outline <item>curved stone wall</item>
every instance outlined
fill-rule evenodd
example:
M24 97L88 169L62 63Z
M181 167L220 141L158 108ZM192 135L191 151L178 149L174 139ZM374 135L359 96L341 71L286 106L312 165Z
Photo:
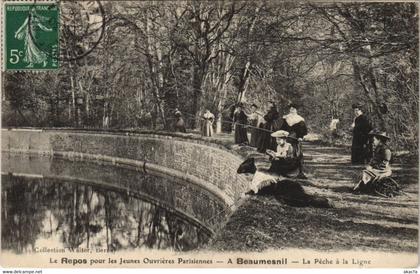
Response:
M203 232L212 234L219 229L226 219L225 212L226 204L215 198L213 194L206 190L172 176L168 176L145 174L134 168L128 168L107 162L85 161L85 159L71 159L59 158L49 155L43 155L2 152L1 157L1 166L2 184L9 181L29 181L33 179L43 183L63 184L70 183L88 185L97 190L108 190L115 193L119 193L126 197L134 197L163 208L168 212L178 216L197 227Z
M151 173L157 173L175 177L197 185L209 191L226 204L227 208L231 208L246 190L249 184L247 177L236 173L236 169L243 160L240 156L235 155L220 145L187 136L169 136L161 134L123 132L123 133L79 131L71 130L60 130L8 129L3 129L1 138L2 142L2 151L29 153L44 153L67 157L76 157L93 159L112 162L116 164L133 166Z

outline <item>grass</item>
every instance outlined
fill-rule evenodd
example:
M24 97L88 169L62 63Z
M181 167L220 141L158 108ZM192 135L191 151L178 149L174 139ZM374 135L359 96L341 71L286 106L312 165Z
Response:
M284 204L272 197L256 196L248 196L238 209L232 215L226 225L214 239L209 248L218 251L262 251L266 249L308 248L318 250L359 250L403 252L417 252L418 246L418 168L417 161L412 160L394 164L394 176L403 188L405 194L392 198L384 198L376 196L358 195L351 192L355 179L360 173L364 166L351 166L348 149L336 147L324 147L319 144L304 144L305 164L305 171L309 178L309 182L303 185L306 192L310 194L325 197L334 203L335 208L292 207ZM245 155L247 150L242 147L241 155ZM255 152L251 151L248 155Z

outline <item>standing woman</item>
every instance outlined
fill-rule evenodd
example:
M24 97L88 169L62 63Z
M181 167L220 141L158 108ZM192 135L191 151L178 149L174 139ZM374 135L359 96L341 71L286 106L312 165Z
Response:
M262 118L264 118L264 122L260 124L259 129L258 128L260 137L258 141L258 152L263 153L265 153L267 149L275 150L277 145L276 146L276 141L274 137L271 137L271 133L273 132L273 129L275 121L279 118L279 114L277 110L277 108L274 102L269 100L268 105L268 110L267 114Z
M175 114L175 118L176 118L175 122L174 127L175 132L179 132L186 133L186 129L184 120L182 116L182 113L177 109L176 108Z
M364 114L362 110L362 106L359 104L353 104L352 106L354 113L355 118L354 119L354 123L352 124L353 130L353 135L351 151L351 164L365 164L369 157L369 137L368 135L372 128L368 118Z
M205 112L202 117L203 121L202 122L202 136L207 137L211 137L213 134L213 123L215 119L215 116L208 110L210 109L206 109Z
M250 138L250 146L255 147L259 146L258 145L259 132L258 127L260 123L261 119L260 118L261 115L257 112L258 107L256 104L252 104L251 107L251 112L248 116L249 125L253 127L250 128L251 137Z
M243 104L239 103L234 113L235 133L235 144L241 144L245 145L248 144L248 139L246 126L247 124L248 117L245 113L243 109Z

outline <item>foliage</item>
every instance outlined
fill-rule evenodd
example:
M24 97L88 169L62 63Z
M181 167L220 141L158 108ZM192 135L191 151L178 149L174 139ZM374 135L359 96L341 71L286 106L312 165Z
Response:
M198 128L199 117L204 108L208 108L227 124L232 106L241 100L248 108L253 102L265 107L267 100L275 100L282 115L287 113L286 105L292 101L301 105L299 111L306 119L312 132L324 132L332 118L339 118L341 126L347 132L353 120L351 103L362 102L375 125L388 131L394 139L395 146L416 149L418 142L418 12L414 3L297 3L230 1L203 2L197 1L180 2L179 1L106 2L105 33L98 47L85 58L75 61L62 61L60 71L40 74L6 72L5 96L7 103L3 109L3 125L108 127L123 128L155 126L169 128L174 117L176 107L183 113L188 127ZM71 42L72 36L68 29L61 34L68 51L78 51L78 46Z

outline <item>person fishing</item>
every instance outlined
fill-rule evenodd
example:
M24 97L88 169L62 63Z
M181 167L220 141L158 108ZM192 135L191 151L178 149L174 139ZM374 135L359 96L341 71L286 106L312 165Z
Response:
M239 103L234 113L233 120L235 124L234 123L235 131L234 138L235 144L243 145L247 145L249 143L248 141L247 130L246 128L248 120L248 116L246 114L243 109L243 103Z
M262 113L261 115L258 111L258 105L252 103L251 108L251 112L248 116L248 122L251 127L249 127L250 135L250 140L249 145L253 147L257 147L258 145L258 141L260 134L258 128L261 123L262 117Z
M353 189L355 191L361 190L365 189L368 185L383 178L391 176L392 174L390 163L392 153L389 147L388 142L390 139L385 132L377 129L372 129L367 135L372 138L373 152L373 156L368 165L362 172L362 176L361 180L357 183Z
M289 106L289 114L283 116L283 121L280 130L283 130L289 132L289 137L293 137L293 141L292 144L298 156L299 160L299 171L298 178L306 179L307 178L303 171L303 155L302 146L301 141L302 143L304 137L308 132L306 124L304 118L297 113L297 108L298 108L297 104L291 103Z
M276 139L277 146L275 151L267 149L267 153L270 157L271 165L268 171L285 177L291 177L293 173L299 169L299 162L300 160L295 152L292 144L287 141L295 138L289 136L289 132L282 130L278 130L270 135Z
M262 153L266 153L266 150L269 149L274 150L276 147L276 142L274 137L271 137L271 134L274 129L274 125L275 121L279 118L279 114L277 110L277 108L274 102L269 100L268 104L267 109L268 107L268 111L265 116L264 114L263 120L259 127L259 135L260 135L257 148L258 152Z

